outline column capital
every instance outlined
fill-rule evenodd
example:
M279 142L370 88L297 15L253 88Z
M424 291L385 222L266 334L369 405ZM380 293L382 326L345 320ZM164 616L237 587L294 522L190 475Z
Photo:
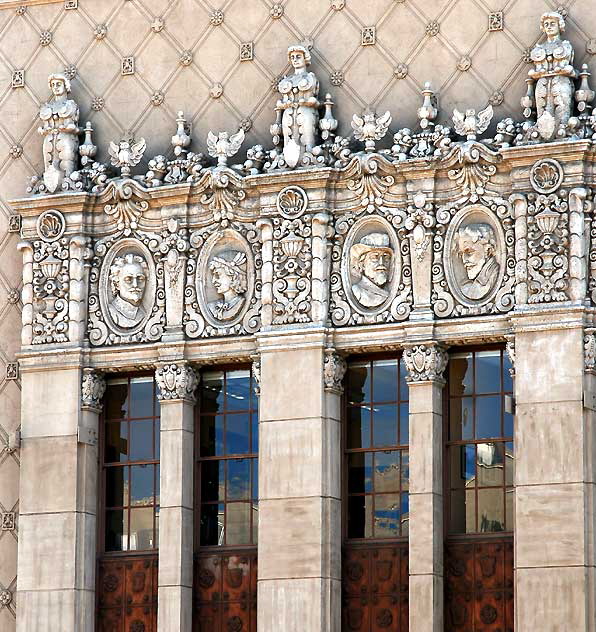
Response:
M446 349L441 345L433 341L420 344L404 347L404 360L408 371L407 382L412 383L428 382L433 381L443 383L444 381L443 374L447 364L448 356Z
M325 391L340 394L343 392L343 386L342 381L347 369L347 364L344 358L336 352L334 348L330 347L325 349L324 365L323 372L324 377Z
M106 384L104 374L92 368L84 368L83 371L81 385L81 407L84 409L90 409L99 412L102 407L102 401L106 388Z
M161 401L184 400L194 403L196 400L196 389L199 382L199 378L197 372L191 365L184 361L177 362L158 365L155 374L156 381L158 386L157 398Z

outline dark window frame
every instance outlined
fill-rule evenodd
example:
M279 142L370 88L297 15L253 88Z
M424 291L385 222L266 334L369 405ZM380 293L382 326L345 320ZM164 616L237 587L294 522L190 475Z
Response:
M506 453L505 449L506 443L512 443L514 457L515 453L514 435L515 431L515 416L513 416L513 432L511 436L504 435L505 423L505 395L513 396L514 392L513 378L511 390L505 390L505 372L507 368L505 362L508 358L504 342L484 345L473 345L449 348L449 360L445 373L446 382L443 391L442 403L443 417L443 446L444 536L448 541L469 540L483 541L513 536L514 530L507 530L507 492L515 493L514 481L507 485ZM451 532L452 489L450 475L450 449L459 446L493 443L502 445L503 466L502 484L498 486L487 486L475 484L475 532ZM452 399L473 398L473 410L476 411L476 401L478 397L497 396L501 397L501 435L497 437L477 438L474 431L474 438L455 440L450 440L450 412ZM482 393L476 393L476 362L474 357L473 376L473 387L470 394L455 396L451 395L450 386L450 363L452 356L469 353L490 352L499 351L501 371L499 390ZM505 529L498 531L479 531L479 518L478 489L494 489L503 490L503 516ZM475 466L477 473L477 447ZM515 469L515 460L513 466L513 479ZM474 413L474 430L476 425Z
M409 472L409 385L405 385L407 398L403 399L401 388L402 376L405 384L406 371L404 365L404 376L399 375L400 368L403 364L403 351L390 352L353 355L346 358L348 366L344 380L344 391L342 397L341 458L342 525L342 541L352 547L363 545L388 545L393 542L408 542L408 533L403 534L403 525L400 517L400 535L389 537L380 537L376 536L359 538L348 537L348 525L349 499L353 496L376 496L384 494L379 492L363 493L350 493L349 488L348 474L349 468L348 463L350 454L400 451L399 491L394 494L399 495L401 507L402 496L405 491L402 486L402 456L404 452L408 455L408 470ZM398 411L397 443L386 447L375 446L371 444L369 448L348 448L348 431L349 417L348 410L350 406L348 401L350 364L363 363L372 363L384 360L396 360L398 367L398 385L397 400L387 401L383 400L383 404L396 406ZM408 404L408 414L405 422L408 426L408 443L400 445L401 426L402 422L400 408L402 404ZM371 415L371 438L374 434L374 415ZM371 389L371 403L375 405L374 393ZM372 514L374 522L374 499ZM409 475L407 492L409 497ZM371 385L374 378L371 374Z
M228 504L245 504L250 507L249 528L251 543L233 544L224 543L215 545L201 543L201 526L202 504L208 504L215 505L222 504L219 500L202 503L201 494L202 485L201 472L201 462L224 462L242 459L249 459L250 485L251 491L253 484L253 463L256 463L258 477L258 461L259 453L252 451L252 428L249 427L250 452L218 455L212 456L201 456L201 418L211 413L202 414L201 405L201 391L203 384L203 374L213 372L223 372L226 380L228 372L239 371L248 371L249 377L249 409L229 411L226 407L217 413L225 416L237 414L248 414L250 421L255 415L258 432L259 414L259 399L254 390L255 380L251 364L242 363L234 364L227 363L201 367L197 401L194 414L194 456L193 460L194 484L193 496L194 500L194 551L202 555L210 553L252 550L257 549L258 539L254 540L254 501L256 500L258 513L258 489L256 490L257 498L253 498L251 493L248 501L227 501L227 485L224 485L224 539L226 535L227 509ZM224 452L226 433L224 429Z
M156 451L157 435L160 430L160 407L157 397L157 387L154 372L124 372L105 375L106 385L102 408L99 419L98 464L97 539L97 553L101 558L114 557L147 556L157 554L159 549L157 516L160 506L159 500L160 480L160 455ZM107 469L119 467L128 469L130 474L130 466L150 465L154 467L153 483L154 503L145 507L153 507L153 539L156 545L151 549L106 550L106 538L107 512L111 510L118 510L117 506L107 507ZM106 432L108 423L123 422L127 425L127 436L130 441L130 424L138 420L147 420L152 418L153 424L153 452L156 458L152 459L117 461L106 462L105 457L107 437ZM108 420L106 414L108 402L110 382L127 380L129 392L131 381L138 378L144 379L151 378L153 385L153 392L154 396L152 417L126 417L118 419ZM122 505L122 509L128 513L128 529L127 538L130 538L130 512L132 507L129 496L128 505Z

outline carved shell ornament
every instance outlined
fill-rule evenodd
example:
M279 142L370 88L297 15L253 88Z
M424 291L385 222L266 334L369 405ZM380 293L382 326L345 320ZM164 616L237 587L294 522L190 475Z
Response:
M538 193L547 194L553 193L561 186L564 176L563 170L560 164L556 160L548 158L537 162L532 167L530 173L530 181L532 186Z
M283 188L278 195L276 202L276 206L281 215L287 219L294 219L301 216L305 211L308 205L308 198L306 192L301 188L297 186L290 186Z
M58 240L64 233L66 226L66 222L64 216L58 210L46 210L39 217L36 224L37 233L41 239L47 242L52 242Z

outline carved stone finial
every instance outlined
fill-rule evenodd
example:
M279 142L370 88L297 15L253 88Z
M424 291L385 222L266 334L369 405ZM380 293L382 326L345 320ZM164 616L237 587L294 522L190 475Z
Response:
M384 114L378 117L373 112L366 112L361 117L355 114L351 124L356 139L365 143L365 152L375 152L375 141L380 140L385 136L392 119L390 112L386 111Z
M245 137L244 129L239 129L235 134L229 135L228 132L219 132L217 136L211 131L208 132L207 142L209 155L218 159L217 167L226 167L228 158L234 156L239 150L241 145Z
M448 355L444 348L436 344L430 343L409 347L404 350L404 360L408 371L407 382L439 381L443 382L443 374L447 365Z
M485 131L488 127L493 117L493 109L490 104L488 107L476 114L475 109L467 109L464 115L455 108L453 112L453 121L456 132L461 136L465 136L467 141L475 141L478 135Z
M342 381L347 369L347 362L332 348L325 349L324 368L324 376L325 390L329 392L334 392L340 394L343 392L343 388Z
M436 98L432 89L430 82L426 82L422 92L423 98L423 103L417 112L418 118L420 122L420 128L424 130L430 126L434 125L434 121L438 115L438 109L436 106Z
M174 155L177 157L185 157L186 153L191 141L191 139L187 131L187 122L182 111L178 111L176 120L177 126L176 134L171 138L171 142L174 149Z
M98 410L102 408L102 401L106 388L106 383L103 374L91 368L84 368L83 372L81 390L81 403L83 408L90 408Z
M109 153L112 165L120 168L122 177L129 177L131 174L131 168L137 165L141 160L146 148L146 140L142 138L136 142L132 139L123 139L117 144L110 141L109 149Z
M157 369L155 374L158 387L158 391L157 396L160 401L184 399L189 401L194 402L196 398L195 392L199 382L197 374L194 368L185 363L172 363L161 366Z

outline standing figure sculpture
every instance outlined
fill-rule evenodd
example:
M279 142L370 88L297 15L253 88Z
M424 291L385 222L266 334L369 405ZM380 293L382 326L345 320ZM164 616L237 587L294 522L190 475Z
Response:
M294 69L294 74L290 76L284 76L278 85L278 90L281 96L277 103L277 109L283 112L281 122L283 137L283 153L286 164L291 168L297 165L304 151L309 151L315 146L319 115L318 110L320 104L318 99L319 85L318 79L313 72L307 72L306 66L311 62L311 55L306 47L298 45L288 47L288 58Z
M79 116L79 109L76 102L68 98L71 88L69 79L64 74L51 74L48 78L48 84L52 92L52 99L41 106L39 115L41 122L38 132L44 137L43 144L44 171L43 180L48 191L53 193L61 186L65 178L69 178L76 169L79 143L78 135L80 131L78 126Z
M574 87L573 80L577 75L573 66L574 50L569 41L561 39L561 34L565 28L565 20L558 12L548 12L541 15L541 29L547 37L546 41L535 46L530 55L534 68L529 71L529 77L535 81L534 95L537 114L537 126L540 136L545 140L551 140L559 128L567 125L571 116Z

